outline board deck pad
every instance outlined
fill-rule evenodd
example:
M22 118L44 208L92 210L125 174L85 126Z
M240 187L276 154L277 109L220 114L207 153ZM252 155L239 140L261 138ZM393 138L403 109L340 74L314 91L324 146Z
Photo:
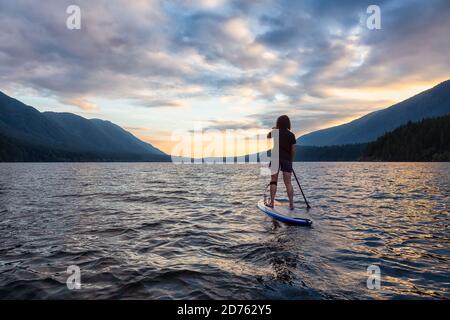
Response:
M306 207L295 207L294 210L290 210L288 202L283 202L275 201L275 204L273 208L269 207L264 204L264 200L260 200L257 205L259 209L265 213L272 218L285 223L292 224L307 226L311 226L312 222L309 218Z

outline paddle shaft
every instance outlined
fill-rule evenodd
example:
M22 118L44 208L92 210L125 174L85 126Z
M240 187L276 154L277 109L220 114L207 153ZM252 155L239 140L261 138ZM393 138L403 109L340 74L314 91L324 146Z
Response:
M311 208L311 207L308 202L305 196L301 186L294 170L293 169L293 173L296 181L299 187L303 197L308 209Z

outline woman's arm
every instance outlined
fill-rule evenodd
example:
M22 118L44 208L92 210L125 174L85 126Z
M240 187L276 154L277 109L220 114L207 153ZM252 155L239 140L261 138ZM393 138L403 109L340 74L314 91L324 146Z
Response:
M292 162L294 162L295 158L296 149L296 145L294 143L292 146Z
M272 131L275 129L277 129L277 127L273 127L271 131L268 133L267 137L268 139L272 138Z

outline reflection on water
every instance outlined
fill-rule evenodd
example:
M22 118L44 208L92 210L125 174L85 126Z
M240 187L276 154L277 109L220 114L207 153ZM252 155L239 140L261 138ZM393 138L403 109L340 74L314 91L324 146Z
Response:
M259 177L259 165L92 164L68 164L0 164L0 298L143 298L156 299L179 298L329 299L336 298L360 299L371 298L449 298L449 228L450 164L338 163L298 163L295 168L313 208L310 214L314 222L312 229L276 224L256 209L256 203L261 197L267 178ZM70 264L81 267L82 290L71 291L66 288L66 269ZM381 290L368 290L366 269L373 263L381 268Z

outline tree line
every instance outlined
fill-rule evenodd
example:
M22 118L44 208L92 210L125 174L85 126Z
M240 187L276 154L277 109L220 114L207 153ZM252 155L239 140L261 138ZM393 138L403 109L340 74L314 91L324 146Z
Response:
M441 117L430 118L414 123L410 122L380 137L375 141L367 145L361 157L361 160L368 161L442 161L450 161L450 115Z
M450 115L441 117L425 119L414 123L410 122L380 137L376 141L365 144L354 144L316 147L318 146L297 146L295 161L416 161L420 162L437 161L450 161ZM0 162L79 162L98 161L102 162L119 161L139 162L154 161L170 161L170 156L153 156L137 154L121 154L86 152L73 152L26 143L0 134ZM248 162L248 155L244 158Z
M86 152L75 152L39 145L31 144L0 134L0 162L122 162L149 162L170 161L170 156L162 156L142 154L128 154L108 153Z

